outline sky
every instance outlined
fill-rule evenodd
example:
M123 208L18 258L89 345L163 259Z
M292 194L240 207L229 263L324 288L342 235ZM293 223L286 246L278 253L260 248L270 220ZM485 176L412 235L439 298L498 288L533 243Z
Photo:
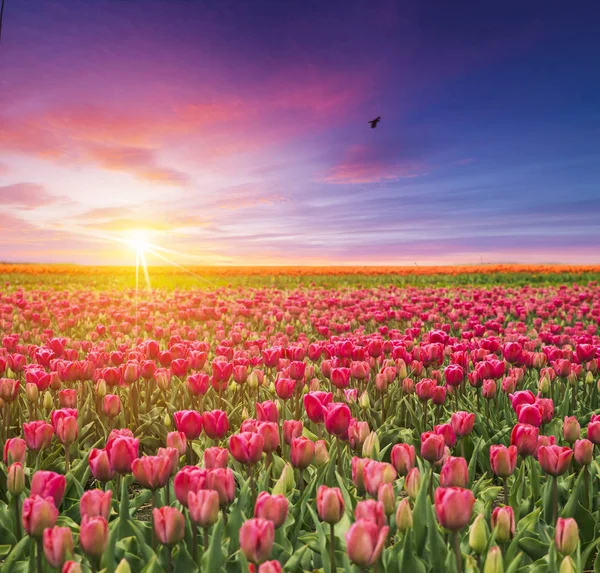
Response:
M180 265L225 264L329 264L600 263L600 37L597 33L600 5L590 1L507 1L272 0L6 0L0 51L0 261L130 265L136 256L130 240L160 246L160 255ZM375 130L367 122L377 116L383 118ZM148 252L149 264L162 261Z

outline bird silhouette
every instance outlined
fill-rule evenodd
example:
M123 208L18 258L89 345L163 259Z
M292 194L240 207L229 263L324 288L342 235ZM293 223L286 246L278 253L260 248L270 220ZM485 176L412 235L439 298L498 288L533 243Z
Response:
M381 121L381 117L379 116L376 118L368 122L371 126L372 129L376 128L378 123Z

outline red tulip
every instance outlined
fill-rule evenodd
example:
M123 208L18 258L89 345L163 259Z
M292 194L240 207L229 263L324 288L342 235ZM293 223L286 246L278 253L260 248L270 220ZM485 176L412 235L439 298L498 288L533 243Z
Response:
M443 424L434 426L433 431L435 434L443 436L445 445L451 448L456 444L457 438L455 433L451 424Z
M475 414L462 411L454 412L451 417L451 425L453 430L456 435L462 437L468 435L472 432L475 420Z
M228 468L217 468L209 471L206 477L206 488L217 491L221 507L226 507L233 502L235 495L235 479L232 470Z
M184 433L178 431L168 432L166 442L167 447L176 449L180 457L186 453L187 447L187 439Z
M445 403L447 394L447 390L445 386L435 386L432 395L431 400L434 405L440 406Z
M535 404L523 404L517 407L517 412L518 422L522 424L526 424L538 427L542 424L542 415L539 407Z
M549 423L552 419L554 415L554 405L552 399L546 398L548 399L541 398L536 399L536 404L540 411L543 424Z
M279 429L277 424L273 422L259 422L257 429L257 433L263 437L264 442L263 451L268 454L274 452L278 448L280 444Z
M445 488L450 487L458 487L463 488L467 487L469 477L467 463L465 459L461 457L451 457L447 458L440 473L440 486Z
M509 395L509 396L513 410L516 412L518 407L525 404L534 404L536 400L535 395L529 390L524 391L519 391Z
M271 401L266 401L262 403L256 403L256 413L258 421L265 421L278 423L279 419L279 413L276 402Z
M291 447L290 460L293 466L300 469L304 469L309 466L312 462L315 450L315 445L313 441L303 437L292 439Z
M501 543L505 543L511 540L514 535L515 529L515 520L513 508L509 506L504 506L502 507L496 507L493 511L491 520L492 528L496 528L496 540Z
M203 420L204 430L209 439L218 440L224 437L227 433L229 429L229 421L226 412L219 409L203 413Z
M361 519L353 524L345 535L348 555L351 561L360 567L366 568L371 566L378 561L382 553L389 529L389 526L380 527L369 521Z
M154 530L156 537L161 544L169 546L179 543L185 537L185 520L183 515L177 508L167 506L153 509L153 514Z
M188 499L188 493L191 491L196 491L207 488L207 481L208 473L206 469L202 469L196 466L185 466L176 473L173 481L173 485L176 498L181 504L187 507Z
M187 377L186 382L186 387L189 393L193 396L203 396L208 390L210 382L209 376L203 372L199 372L191 375Z
M330 524L336 524L341 520L344 514L345 505L341 491L339 488L330 488L322 484L317 491L317 496L316 501L318 513L321 520Z
M484 380L482 387L482 396L488 400L492 400L496 395L497 389L496 380Z
M168 482L173 468L173 465L169 457L157 455L158 456L144 456L133 460L131 466L131 470L136 481L143 487L151 490L155 490L165 486Z
M49 424L43 421L38 420L23 424L23 434L28 448L33 451L39 451L49 446L51 442L54 431L53 427Z
M68 558L73 555L74 549L73 539L71 531L68 527L55 527L45 529L43 533L43 546L44 554L49 564L55 568L61 568Z
M440 487L435 490L435 509L438 520L444 528L454 531L459 530L466 526L469 522L471 517L473 506L475 502L475 498L471 490L455 487L446 488Z
M283 423L283 433L284 441L287 445L291 445L293 440L302 436L303 428L303 422L296 420L285 420Z
M121 402L119 396L114 394L106 394L103 399L103 410L105 415L110 419L115 418L118 416L121 410Z
M288 513L288 500L282 495L272 495L264 491L259 494L255 504L254 517L269 520L273 522L275 529L279 528L285 523Z
M260 434L248 432L241 433L232 435L229 439L229 449L233 457L239 462L246 465L252 465L260 461L263 452L264 444L264 439Z
M30 496L38 496L44 498L51 497L56 507L59 508L62 502L66 487L66 480L65 476L51 471L45 471L39 470L33 474L31 482Z
M105 448L112 470L119 474L125 474L131 472L133 461L138 458L139 439L127 437L116 437L108 440Z
M288 400L294 393L296 386L296 381L290 378L278 378L275 383L275 389L278 396L280 398L283 400Z
M29 536L36 538L41 538L45 529L53 527L58 517L59 512L55 505L52 497L41 497L37 495L32 495L24 500L21 513L22 523L24 529Z
M353 457L351 461L352 476L352 480L356 488L360 491L364 490L364 469L368 463L374 460L366 458Z
M421 401L425 402L431 399L434 393L434 389L437 385L436 381L429 379L425 379L415 384L415 389L417 396Z
M464 379L464 372L461 366L457 364L451 364L444 369L444 374L447 384L454 387L460 386Z
M383 462L372 461L365 465L363 472L365 489L373 497L377 496L379 486L384 483L392 483L397 477L396 471L391 464Z
M4 464L8 466L16 462L24 464L26 459L26 450L27 446L25 440L18 438L8 438L5 443L3 454Z
M107 482L113 479L115 473L112 468L106 450L91 448L88 460L92 474L96 480L103 482Z
M492 445L490 448L490 461L493 472L500 478L506 478L513 474L516 466L517 458L517 448L514 444L507 448L502 445Z
M436 462L441 459L444 454L445 441L443 436L430 432L425 432L421 434L421 457L432 463Z
M272 560L271 561L267 561L260 564L256 573L284 573L281 565L278 561Z
M516 446L518 454L522 456L532 455L537 450L537 441L539 433L538 428L530 425L522 424L516 424L513 428L511 435L511 444Z
M108 521L110 515L111 507L112 491L109 490L105 492L100 489L92 489L84 492L81 498L79 508L82 519L84 516L91 517L101 516Z
M568 443L572 444L579 439L580 435L580 425L576 417L574 416L569 417L565 416L563 422L563 437Z
M339 389L343 389L348 387L350 380L350 375L351 373L349 368L341 367L333 368L331 372L331 383Z
M258 518L246 520L242 525L239 534L240 547L246 558L253 563L259 564L267 560L271 553L274 542L274 526L272 521Z
M325 426L327 431L331 434L333 434L341 438L346 437L349 425L350 425L351 413L349 408L346 404L340 403L330 403L327 408L327 411L325 415Z
M197 492L191 491L188 494L188 501L187 505L191 521L195 524L205 528L209 528L217 522L219 514L219 496L217 492L213 490L198 490Z
M216 447L212 447L204 450L204 465L206 469L226 468L228 466L229 456L229 451L225 448Z
M383 503L375 500L364 500L358 502L355 509L355 519L359 520L363 519L371 522L375 524L379 527L384 527L387 523L386 515Z
M6 378L0 378L0 398L5 402L11 403L13 401L17 398L19 392L20 382L17 380Z
M202 420L202 415L198 412L194 410L182 410L174 413L175 425L178 431L183 432L188 440L192 440L196 439L200 436L203 427Z
M568 468L573 454L573 450L567 447L562 447L555 445L550 446L541 446L538 450L538 460L544 471L549 475L556 476L563 474Z
M415 466L415 449L413 445L401 443L393 446L391 453L391 462L399 476L406 476L410 470Z
M575 441L574 448L574 455L575 459L578 464L583 466L590 465L593 460L593 454L594 446L592 442L586 439L581 439Z
M78 436L78 427L77 418L73 416L63 416L56 419L56 422L54 428L58 441L64 445L69 445L75 442Z
M328 405L333 401L333 394L329 392L310 392L304 396L304 404L307 416L312 422L318 423L324 421Z
M597 445L600 444L600 419L595 421L593 417L592 420L588 423L587 430L587 437L592 443Z

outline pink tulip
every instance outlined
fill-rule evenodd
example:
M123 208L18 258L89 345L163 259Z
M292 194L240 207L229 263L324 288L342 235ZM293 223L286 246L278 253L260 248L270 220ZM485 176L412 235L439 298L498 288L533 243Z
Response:
M101 482L107 482L113 479L115 473L111 466L107 452L104 450L92 448L89 454L88 461L90 466L91 472L95 479Z
M462 411L454 412L451 417L451 425L453 430L456 435L462 437L468 435L472 432L475 420L475 414Z
M218 468L209 471L206 477L206 488L217 491L221 507L226 507L232 503L235 497L235 479L232 470L228 468Z
M301 437L304 427L302 422L297 420L285 420L283 423L283 433L284 441L287 445L291 445L293 439Z
M355 522L345 534L348 556L352 562L359 566L364 568L369 567L378 561L382 553L389 529L389 526L380 527L369 521L361 519Z
M271 553L274 542L274 525L272 521L258 518L246 520L242 525L239 532L239 537L240 547L246 558L253 563L259 564L267 560Z
M24 464L26 459L26 452L27 446L25 440L18 438L8 438L5 443L3 454L4 464L8 466L16 462Z
M327 432L341 438L346 437L349 425L350 425L351 413L349 408L346 404L340 403L329 403L325 416L325 425Z
M461 457L454 457L450 456L444 463L440 475L440 486L444 488L451 487L458 487L463 488L467 487L469 477L467 463L465 459Z
M359 501L356 506L354 515L356 520L360 520L363 519L371 522L377 525L379 528L384 527L387 523L386 514L383 503L379 501L370 499L372 500L367 500Z
M371 461L370 463L366 464L363 471L365 488L368 494L374 497L377 496L379 486L384 483L392 483L397 477L396 471L391 464L383 462Z
M550 446L541 446L538 450L538 460L544 471L549 475L556 476L563 474L568 468L573 454L573 450L567 447L563 447L556 445Z
M241 433L232 435L229 439L229 450L233 457L240 463L247 465L252 465L260 461L263 452L264 444L264 439L260 434L248 432Z
M73 555L74 549L73 539L71 531L68 527L55 527L45 529L43 533L43 546L44 554L49 564L55 568L61 568L67 559Z
M154 531L157 539L161 544L169 546L179 543L185 537L185 520L183 515L177 508L167 506L153 509L153 513Z
M413 445L401 443L393 446L391 453L391 462L399 476L406 476L410 470L415 466L415 449Z
M490 461L493 472L500 478L506 478L513 474L516 467L518 451L517 453L517 447L513 445L508 448L502 445L492 445L490 448Z
M188 440L193 440L199 437L203 429L202 416L200 413L194 410L182 410L174 413L175 425L178 431L183 432Z
M188 494L188 501L187 505L191 521L198 526L205 528L209 528L216 523L218 519L220 506L218 493L213 490L199 490L196 492L190 491Z
M100 489L92 489L84 492L81 498L79 508L82 519L84 516L91 517L101 516L108 521L110 515L111 507L112 491L109 490L105 492Z
M279 420L279 412L277 406L275 402L269 400L262 403L256 403L256 415L258 420L261 421L275 422L276 424Z
M121 410L121 402L119 396L114 394L106 394L103 399L103 411L106 416L111 419L116 418L119 414Z
M318 423L324 421L327 407L333 400L333 394L329 392L310 392L304 396L304 405L307 416L312 422Z
M116 437L108 440L105 448L112 470L119 474L125 474L131 472L133 461L138 458L139 439L127 437Z
M505 543L511 540L514 535L515 529L515 520L513 508L509 506L504 506L502 507L496 507L493 511L491 520L492 528L496 528L496 540L501 543Z
M33 451L39 451L49 446L55 431L52 426L46 422L38 420L23 424L23 434L28 448Z
M196 466L185 466L176 473L173 482L173 486L176 498L183 505L187 507L188 499L188 493L191 491L197 492L196 491L207 488L207 479L208 473L206 469L203 469Z
M282 495L271 495L267 492L264 491L259 494L255 504L254 517L269 520L273 522L275 529L277 529L285 523L288 513L288 500Z
M593 460L593 453L594 447L593 443L586 439L581 439L575 441L574 448L574 456L576 461L579 465L586 466L591 464Z
M441 459L444 454L445 441L443 436L430 432L425 432L421 434L421 457L432 463L436 462Z
M157 455L158 456L143 456L132 461L131 470L136 481L143 487L151 490L155 490L164 487L168 482L173 468L173 464L169 457Z
M443 424L439 425L435 425L433 429L434 433L443 436L444 438L445 445L451 448L455 446L457 439L456 435L451 424Z
M290 459L293 466L300 469L304 469L309 466L312 462L315 450L315 446L314 442L304 437L296 438L292 441L291 448Z
M527 424L516 424L513 428L511 435L511 445L516 446L518 454L522 456L532 455L537 450L537 441L539 433L538 428Z
M52 497L41 497L38 495L32 495L24 500L21 512L22 525L27 534L35 538L41 539L44 529L53 527L58 517L59 513L55 505Z
M203 413L203 420L204 430L206 434L210 439L217 440L222 439L227 433L229 429L229 421L226 412L219 409Z
M345 506L342 494L340 488L330 488L322 484L317 491L317 496L316 501L318 513L321 520L330 524L336 524L342 519L344 512Z
M177 449L179 456L183 456L186 452L187 448L187 439L184 433L178 431L168 432L166 441L167 447Z
M31 482L30 497L39 496L43 498L51 497L56 507L59 508L62 502L66 487L66 480L65 476L51 471L47 471L39 470L33 474Z
M228 466L229 456L229 451L225 448L216 447L212 447L204 450L204 465L206 469L226 468Z
M438 520L444 528L454 531L462 529L469 523L475 501L475 498L471 490L455 487L446 488L440 487L435 490L435 509Z
M569 555L575 551L579 542L579 531L577 523L574 518L559 518L557 520L555 532L555 540L556 546L559 552L564 555Z

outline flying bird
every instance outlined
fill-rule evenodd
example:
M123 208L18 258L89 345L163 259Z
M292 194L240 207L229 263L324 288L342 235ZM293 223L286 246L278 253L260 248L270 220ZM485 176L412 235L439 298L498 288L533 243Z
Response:
M376 128L378 123L381 121L381 117L379 116L376 118L368 122L371 126L372 129Z

